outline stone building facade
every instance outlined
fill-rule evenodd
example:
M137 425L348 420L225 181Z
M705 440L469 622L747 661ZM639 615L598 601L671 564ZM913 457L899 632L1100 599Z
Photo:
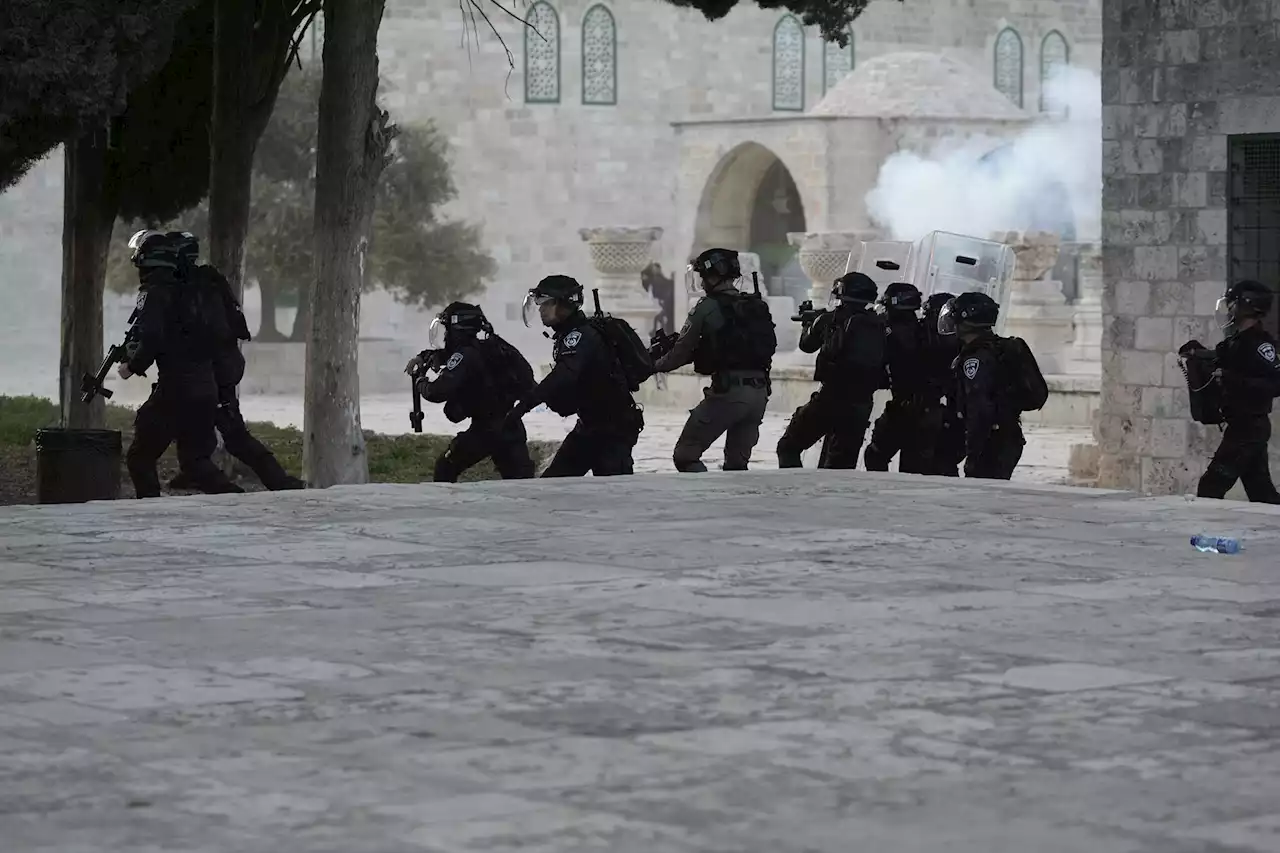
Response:
M1196 483L1221 435L1219 429L1191 423L1186 385L1173 353L1191 337L1211 346L1222 337L1213 319L1215 303L1229 280L1255 278L1275 287L1280 279L1280 29L1280 6L1264 0L1181 2L1141 0L1105 0L1103 27L1104 286L1103 383L1096 433L1101 453L1099 484L1156 493L1194 493ZM1269 330L1278 331L1274 312Z

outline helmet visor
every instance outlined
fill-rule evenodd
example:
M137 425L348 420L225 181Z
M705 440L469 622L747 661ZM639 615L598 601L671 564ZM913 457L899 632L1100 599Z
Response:
M1220 297L1217 301L1215 308L1215 320L1220 328L1225 329L1234 319L1233 303L1228 301L1226 297Z
M701 273L695 270L691 263L686 267L684 279L685 288L688 295L696 298L704 296L706 292L703 286L703 279Z
M955 335L957 332L957 325L954 310L954 302L949 300L941 309L938 315L937 328L940 335Z
M432 350L441 350L445 349L447 336L447 325L438 317L432 321L429 327L427 339L427 349Z
M134 233L128 243L128 248L135 253L150 236L162 236L159 232L148 229L144 229Z
M522 308L522 318L525 325L531 328L537 326L545 325L542 320L541 311L542 306L555 301L554 297L536 294L531 291L525 298Z

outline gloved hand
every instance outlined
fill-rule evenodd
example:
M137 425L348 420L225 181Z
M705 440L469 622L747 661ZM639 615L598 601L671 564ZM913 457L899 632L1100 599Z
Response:
M515 423L520 422L525 414L533 409L533 405L523 401L517 401L513 407L506 414L503 419L502 425L504 429L514 427Z

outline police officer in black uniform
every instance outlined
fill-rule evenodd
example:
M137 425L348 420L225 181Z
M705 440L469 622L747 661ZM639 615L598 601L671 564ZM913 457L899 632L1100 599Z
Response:
M155 363L158 375L151 394L136 413L133 438L125 459L138 498L160 497L161 491L155 463L176 438L181 465L197 488L208 493L236 493L241 492L210 459L216 445L214 425L218 399L212 359L230 333L222 307L213 292L179 276L180 259L175 244L157 231L139 231L130 239L131 259L139 271L140 287L126 358L117 368L122 379L144 373Z
M879 301L887 327L885 353L888 383L893 395L873 427L870 441L864 453L864 463L867 471L888 471L893 456L901 451L898 469L903 473L927 473L933 453L923 429L925 421L940 404L929 397L925 369L923 327L917 314L922 304L921 292L911 283L897 282L887 286Z
M851 469L856 467L873 407L873 396L884 376L884 323L870 307L877 297L878 287L871 278L861 272L850 272L836 280L832 289L833 310L807 312L802 309L800 317L803 324L799 348L808 353L817 352L814 379L821 384L808 403L797 408L777 445L779 468L802 467L802 452L825 438L819 468Z
M924 343L921 355L928 403L927 413L921 424L921 441L924 473L941 476L958 477L960 464L965 454L965 440L964 425L960 418L957 406L954 361L959 352L960 342L956 335L941 335L938 330L938 319L943 306L954 298L954 294L942 292L933 294L924 303L922 327L924 334Z
M965 477L1009 480L1022 454L1025 443L1020 422L1020 411L1014 399L1007 367L1000 362L998 351L999 339L992 330L998 319L999 305L988 296L978 292L965 292L950 300L940 311L937 330L944 335L957 335L961 342L960 352L952 363L958 390L956 403L965 428Z
M1277 357L1275 340L1260 324L1272 308L1273 296L1271 290L1257 281L1245 280L1232 285L1218 302L1217 311L1226 338L1216 346L1216 378L1221 387L1221 407L1226 426L1220 445L1198 485L1197 496L1221 499L1240 480L1250 501L1280 505L1280 498L1269 471L1268 444L1271 434L1270 415L1275 397L1280 396L1280 361Z
M456 436L435 464L434 481L455 483L463 472L489 456L503 479L521 479L534 477L534 464L529 454L525 427L518 418L505 419L506 413L535 387L534 372L526 359L514 347L497 335L479 306L455 301L442 310L429 327L428 349L411 359L406 368L423 399L444 405L444 414L453 424L471 418L470 426ZM427 375L429 365L439 370L434 380Z
M180 274L183 279L214 290L223 309L231 334L218 347L213 360L214 373L218 391L218 406L215 418L215 425L222 438L225 451L248 466L268 490L291 490L306 488L303 481L288 474L271 451L251 434L240 410L236 386L243 380L246 362L238 342L249 342L251 337L244 315L228 281L215 266L197 263L199 252L199 240L189 232L170 232L165 236L176 247L180 261ZM169 482L170 489L186 489L197 488L192 474L184 469ZM184 441L180 438L178 443L180 452Z
M708 470L700 458L715 440L725 434L723 471L746 470L758 439L770 392L769 373L776 343L766 305L761 304L767 328L753 328L735 313L737 300L756 298L740 292L736 285L742 275L737 251L715 248L703 252L689 264L687 287L691 296L701 295L670 351L655 360L655 373L667 373L692 362L697 374L711 377L711 385L704 390L704 399L692 410L672 453L677 471L697 473Z
M532 326L535 317L553 331L553 369L507 416L517 419L540 403L563 416L578 414L577 423L564 440L542 477L552 477L625 475L634 473L632 452L645 421L631 394L618 356L582 310L583 288L573 277L554 274L543 279L526 297L523 316L526 325Z

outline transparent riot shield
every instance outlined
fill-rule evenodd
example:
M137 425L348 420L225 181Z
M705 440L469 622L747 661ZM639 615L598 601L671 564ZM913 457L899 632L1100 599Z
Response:
M995 330L997 334L1003 334L1009 304L1010 288L1016 262L1012 247L999 242L947 232L935 231L927 235L917 244L911 279L926 300L933 294L945 292L956 294L972 291L985 293L1000 305L999 321Z
M862 243L860 248L851 253L846 268L846 273L852 271L862 272L876 282L882 293L886 285L897 282L910 281L911 267L915 245L908 241L873 241Z

